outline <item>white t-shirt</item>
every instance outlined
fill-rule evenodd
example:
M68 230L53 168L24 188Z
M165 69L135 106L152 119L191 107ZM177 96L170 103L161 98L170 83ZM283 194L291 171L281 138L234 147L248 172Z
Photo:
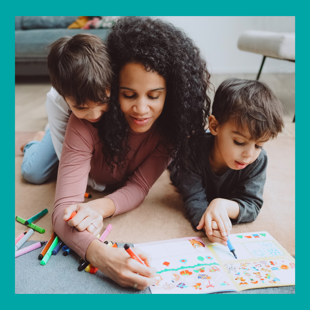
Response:
M55 151L58 158L60 160L63 145L66 129L70 114L72 112L69 106L61 95L52 87L50 91L47 94L46 107L52 140ZM103 191L106 187L105 185L101 185L96 183L93 179L89 177L88 180L88 185L94 189L98 191Z

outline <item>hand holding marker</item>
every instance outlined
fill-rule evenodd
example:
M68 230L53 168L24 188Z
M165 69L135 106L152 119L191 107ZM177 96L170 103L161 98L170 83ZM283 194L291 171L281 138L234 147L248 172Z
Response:
M106 229L103 233L99 239L100 242L104 241L104 240L108 235L112 229L114 227L110 224L109 224ZM78 268L78 271L81 271L85 269L85 268L91 263L86 260L82 260L82 261ZM78 212L73 212L69 218L66 222L73 218L77 213ZM96 272L98 270L97 268Z
M227 245L230 251L234 256L237 260L237 256L236 256L234 247L231 242L227 233ZM212 223L212 228L214 229L218 229L218 227L217 222L213 220Z
M124 248L126 251L130 256L130 257L134 259L145 266L147 266L141 258L132 250L128 244L126 244L125 243Z

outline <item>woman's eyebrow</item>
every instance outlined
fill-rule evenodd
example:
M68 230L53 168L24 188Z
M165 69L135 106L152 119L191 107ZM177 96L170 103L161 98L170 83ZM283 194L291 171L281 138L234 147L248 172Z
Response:
M124 87L120 86L120 89L124 89L132 91L135 91L133 89L126 87Z
M133 91L135 90L127 87L124 87L120 86L120 89L124 89L132 91ZM163 87L159 88L158 88L150 90L151 91L165 90L164 89Z

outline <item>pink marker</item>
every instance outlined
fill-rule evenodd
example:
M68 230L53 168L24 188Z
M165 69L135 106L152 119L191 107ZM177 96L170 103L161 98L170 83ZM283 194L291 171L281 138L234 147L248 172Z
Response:
M24 234L25 236L27 232L25 232L21 234L16 238L15 239L15 246L17 244L19 240L21 240L24 236Z
M112 230L113 226L110 224L109 224L106 229L103 233L99 239L102 243L103 242L110 232ZM98 270L98 268L94 267L92 267L90 273L95 274Z
M15 252L15 258L21 255L25 254L38 248L39 248L47 243L47 241L43 241L45 242L38 242L31 245Z
M113 226L110 224L109 224L106 229L103 233L99 239L99 240L103 242L110 232L112 230Z

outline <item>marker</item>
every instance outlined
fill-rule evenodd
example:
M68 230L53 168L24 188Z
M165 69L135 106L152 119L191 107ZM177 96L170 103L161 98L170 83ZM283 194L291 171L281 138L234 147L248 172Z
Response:
M25 243L34 232L33 228L32 230L31 228L24 236L15 246L15 252Z
M26 220L25 225L28 225L34 221L40 218L46 214L48 213L48 209L45 209L43 210L32 217L30 219Z
M38 242L31 245L20 250L16 251L15 256L15 258L19 256L27 253L41 247L47 243L47 241L43 241L45 242Z
M16 238L15 239L15 246L18 242L18 241L22 239L23 237L27 232L25 232L21 234Z
M67 222L73 218L77 213L78 212L73 212L69 218L69 219L65 221Z
M58 242L58 236L56 236L52 244L51 245L43 258L40 263L42 265L46 265L51 256L52 252L56 246Z
M31 223L28 225L27 226L27 227L32 228L34 230L39 232L40 233L44 233L45 231L46 230L38 226ZM16 217L16 221L21 222L19 223L25 224L26 220L18 216Z
M237 257L235 253L235 250L228 236L227 243L228 247L230 251L234 256L237 260Z
M108 235L112 229L114 227L110 224L109 224L99 239L99 241L103 242L104 240ZM90 263L90 262L82 260L82 262L78 267L78 271L81 271L85 269ZM97 269L96 272L98 269L97 267ZM95 266L94 268L96 268ZM96 273L95 271L94 273Z
M111 224L109 224L99 239L102 243L104 240L108 235L111 231L113 227Z
M52 255L56 255L59 251L64 243L59 238L59 241L57 245L52 252Z
M146 266L146 265L142 259L141 261L141 258L132 250L128 244L126 244L125 243L124 248L126 251L130 256L132 258L144 265Z
M88 193L85 193L84 196L84 198L92 198L92 195Z
M68 246L64 245L62 248L63 252L64 250L63 254L64 256L68 256L70 254L71 250Z
M39 253L38 259L41 260L42 260L44 256L50 247L56 236L56 235L54 232L51 237L48 241L48 242L45 246L40 254Z

